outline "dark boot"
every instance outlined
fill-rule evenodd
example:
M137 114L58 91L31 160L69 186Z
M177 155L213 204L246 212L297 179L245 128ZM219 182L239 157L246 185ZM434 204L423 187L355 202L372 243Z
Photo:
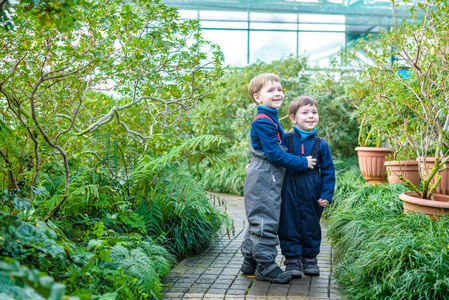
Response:
M256 268L257 262L251 257L245 257L245 258L240 269L240 270L243 274L250 275L254 275Z
M257 280L266 281L274 283L287 283L291 281L293 276L289 273L281 270L278 265L274 262L264 262L262 263L257 263L257 265L255 273L255 277Z
M317 264L317 260L315 257L311 258L303 257L302 260L304 274L310 276L317 276L321 273L320 272L319 268Z
M301 278L302 276L301 262L300 259L288 259L284 261L284 263L286 266L285 271L291 274L293 278Z

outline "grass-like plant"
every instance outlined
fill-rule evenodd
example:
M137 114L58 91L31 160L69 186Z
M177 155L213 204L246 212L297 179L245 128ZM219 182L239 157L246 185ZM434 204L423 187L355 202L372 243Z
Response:
M232 221L227 217L226 213L219 210L211 204L202 186L198 181L199 177L198 168L189 168L190 172L182 169L186 162L198 160L198 164L202 161L211 165L222 164L227 158L219 154L214 154L213 148L226 140L220 136L205 135L190 139L178 146L172 148L170 152L157 158L148 157L140 162L131 177L136 182L135 195L141 195L141 200L134 211L141 216L146 225L147 233L152 237L160 240L180 259L187 254L201 250L208 246L215 235L216 231L224 224L227 229L232 228Z
M214 169L210 168L206 170L202 177L200 182L205 189L211 191L222 193L227 193L239 195L243 195L243 189L245 178L245 168L247 162L243 163L238 162L234 164L230 164L222 168L218 169Z
M337 191L332 205L326 212L328 223L328 235L332 240L336 263L335 277L343 293L353 299L446 299L449 286L449 276L447 272L449 265L449 233L447 229L449 222L449 218L443 217L436 222L421 213L403 213L402 204L397 195L407 190L406 185L363 185L354 180L354 173L347 171L337 180Z

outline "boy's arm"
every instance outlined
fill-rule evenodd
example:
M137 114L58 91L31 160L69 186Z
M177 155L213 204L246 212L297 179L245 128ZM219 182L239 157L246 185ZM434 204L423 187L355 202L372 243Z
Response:
M320 151L321 155L320 157L321 167L322 187L320 197L321 199L325 199L331 202L334 194L335 186L335 170L332 158L329 147L326 141L322 138L322 143Z
M299 157L281 150L278 141L278 135L277 137L278 129L271 120L264 118L260 118L253 122L252 126L257 134L261 143L266 156L269 161L274 164L286 168L294 170L302 171L308 169L308 161L306 157Z

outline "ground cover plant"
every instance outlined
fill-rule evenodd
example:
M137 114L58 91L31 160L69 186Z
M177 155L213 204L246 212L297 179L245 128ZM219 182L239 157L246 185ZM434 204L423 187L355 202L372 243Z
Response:
M447 229L449 218L445 217L435 221L420 213L403 213L402 202L398 199L399 194L408 190L405 185L364 185L359 173L355 166L337 175L337 190L332 206L327 209L325 214L328 224L328 235L332 239L336 263L335 277L342 292L352 299L446 299L449 286L449 276L447 272L449 265L449 233Z

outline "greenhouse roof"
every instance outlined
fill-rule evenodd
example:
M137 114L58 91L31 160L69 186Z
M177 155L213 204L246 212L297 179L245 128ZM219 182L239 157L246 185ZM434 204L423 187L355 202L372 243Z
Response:
M340 51L353 45L360 38L369 35L374 37L383 31L388 31L391 27L404 21L411 22L410 8L426 0L411 0L406 4L402 2L393 4L390 0L208 0L160 0L167 5L177 8L179 12L180 20L199 20L203 37L220 46L225 58L225 64L240 67L259 61L269 62L289 55L306 56L310 67L328 67L334 58L338 58Z
M393 15L392 2L389 0L214 0L210 1L204 0L162 0L166 5L177 7L178 9L195 10L234 11L257 12L284 14L284 13L311 14L342 15L346 16L346 25L363 25L386 26L393 26ZM414 0L406 5L401 2L397 8L397 16L404 17L409 17L409 8L419 2L424 2L420 0ZM282 22L282 18L280 18L279 22ZM277 20L269 20L273 22Z

